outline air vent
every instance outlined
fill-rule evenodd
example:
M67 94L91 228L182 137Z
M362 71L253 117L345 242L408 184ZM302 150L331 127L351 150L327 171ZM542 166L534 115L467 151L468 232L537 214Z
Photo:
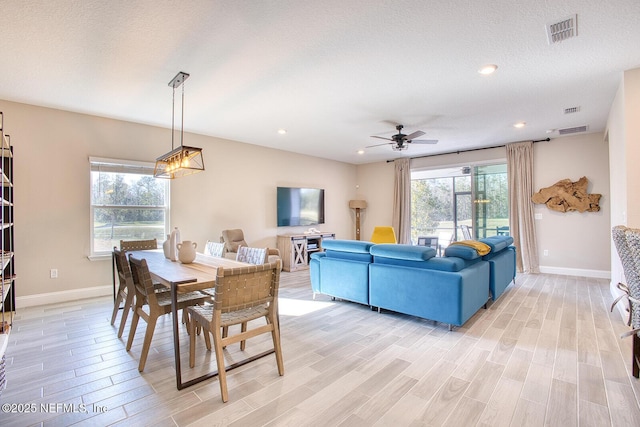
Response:
M549 45L561 42L567 39L577 36L577 15L573 15L556 22L547 24L547 31L548 41Z
M574 127L570 128L559 129L558 131L559 135L565 135L577 133L584 132L588 130L588 126L587 125L583 125L583 126Z
M580 111L580 107L578 105L577 107L573 107L567 108L564 109L564 114L569 114L576 113Z

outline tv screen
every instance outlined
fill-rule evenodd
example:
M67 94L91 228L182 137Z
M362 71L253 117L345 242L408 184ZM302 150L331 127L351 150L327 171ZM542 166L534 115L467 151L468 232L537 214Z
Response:
M281 187L277 187L277 226L304 226L315 225L324 223L324 189L303 188Z

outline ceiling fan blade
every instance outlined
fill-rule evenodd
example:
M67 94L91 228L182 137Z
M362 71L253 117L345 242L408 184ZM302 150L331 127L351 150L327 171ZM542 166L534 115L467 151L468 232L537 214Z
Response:
M369 148L381 146L383 145L394 144L394 142L387 142L389 143L384 143L378 144L367 146L364 148ZM384 139L386 138L381 138Z
M385 139L383 140L393 141L393 139L385 137L377 136L371 136L372 138Z
M416 144L434 144L438 143L438 140L414 140L410 141L406 141Z
M425 134L423 131L416 131L406 136L402 139L408 140L412 140Z

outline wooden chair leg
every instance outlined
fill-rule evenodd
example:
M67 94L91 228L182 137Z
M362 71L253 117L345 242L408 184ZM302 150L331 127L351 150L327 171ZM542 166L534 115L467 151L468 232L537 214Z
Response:
M271 332L278 370L280 376L284 376L284 368L279 331L279 326L277 318L273 318L270 322L268 318L267 321L271 323L273 328Z
M115 319L116 319L119 308L120 305L123 300L122 294L123 290L124 289L120 288L117 293L115 302L114 303L114 307L111 320L111 325L115 325Z
M190 368L193 368L195 364L195 357L196 335L196 330L195 332L197 322L192 318L190 323L188 327L189 333L189 364Z
M242 333L246 332L247 328L247 322L243 322L241 325L241 331ZM246 342L246 340L242 340L240 343L240 350L243 351L245 350Z
M210 334L209 330L203 327L202 326L203 334L204 338L206 347L208 351L211 351L212 346L211 345Z
M140 308L136 303L136 308L135 308L130 330L126 348L126 351L130 351L137 327L138 322L140 317L139 311L137 310L141 310L141 306Z
M217 367L218 371L218 379L220 384L221 396L223 402L228 402L228 395L226 379L226 374L222 341L222 333L221 328L212 328L213 338L213 343L215 351Z
M147 329L146 329L144 341L140 357L139 368L139 372L143 372L150 347L157 320L157 316L151 314L147 322Z
M129 312L131 310L134 300L134 296L132 295L127 294L127 296L125 300L125 304L123 310L122 316L118 333L118 338L122 337L127 318L128 318Z

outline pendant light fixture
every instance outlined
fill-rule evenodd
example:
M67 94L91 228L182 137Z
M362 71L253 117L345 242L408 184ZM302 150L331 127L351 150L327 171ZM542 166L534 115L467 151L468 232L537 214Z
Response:
M184 125L184 82L190 75L184 72L180 72L167 84L173 88L172 107L172 133L171 137L172 147L171 151L157 158L154 171L154 177L170 179L176 178L200 172L204 170L204 162L201 148L185 146L183 145ZM178 148L174 148L175 120L175 89L182 86L180 145Z

